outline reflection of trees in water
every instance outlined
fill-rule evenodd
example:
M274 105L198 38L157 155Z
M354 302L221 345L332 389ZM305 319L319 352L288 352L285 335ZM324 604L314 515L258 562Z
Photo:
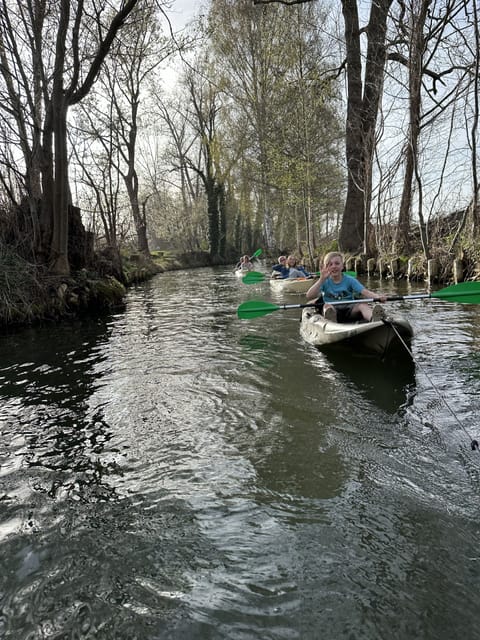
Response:
M247 334L240 337L239 341L238 341L244 355L244 361L252 366L269 369L275 362L276 352L277 350L274 338L261 335Z
M7 479L7 484L13 486L24 483L25 468L40 470L31 481L34 490L56 498L60 494L80 500L108 500L116 493L106 478L114 474L122 474L115 457L118 452L110 447L112 431L104 419L101 407L88 415L88 403L105 372L104 361L106 357L103 347L109 340L110 327L104 317L56 326L49 331L44 328L34 328L15 335L8 346L5 340L0 342L0 374L3 414L12 426L4 434L4 442L24 438L25 448L17 451L17 455L22 455L25 462L22 469L14 471Z
M413 401L415 385L415 366L408 360L393 366L368 357L357 357L336 351L327 354L316 350L309 351L316 368L316 375L307 375L308 361L293 357L287 359L284 365L269 368L273 392L264 394L268 401L263 414L264 423L256 440L256 451L262 451L262 458L253 462L259 478L272 490L294 492L308 497L325 498L337 496L349 473L345 466L345 457L331 435L333 426L355 415L355 409L345 413L344 406L355 406L360 397L373 404L372 410L378 420L378 408L393 416ZM242 347L255 354L255 361L261 363L263 356L272 359L272 341L258 336L248 336L243 339ZM318 420L313 419L312 406L317 406ZM265 447L260 444L261 439L265 440ZM362 413L367 404L358 410Z
M81 501L98 501L111 499L115 495L115 490L106 479L112 475L123 475L121 467L115 459L106 459L113 454L118 453L118 449L109 448L106 453L106 446L113 436L111 430L103 417L100 409L95 414L81 422L76 415L55 417L49 416L41 431L27 436L27 449L25 455L25 461L29 467L41 467L54 473L49 478L50 488L45 487L41 481L36 482L34 488L55 498L58 492Z
M282 340L283 336L248 333L239 338L245 370L260 372L256 377L253 372L249 379L258 392L258 397L251 397L251 411L257 414L258 429L254 435L249 432L241 452L250 459L255 468L257 483L266 488L267 492L295 494L305 497L322 499L335 496L343 482L345 474L340 453L328 443L328 424L333 421L336 411L336 399L327 406L322 404L322 398L334 398L331 390L335 384L333 379L323 380L321 384L315 375L310 375L309 363L302 357L297 357L298 341ZM319 398L319 416L312 414L312 398ZM245 399L243 393L239 397L240 409L244 413ZM236 446L239 446L238 433L236 433ZM297 324L293 322L292 327L297 328Z

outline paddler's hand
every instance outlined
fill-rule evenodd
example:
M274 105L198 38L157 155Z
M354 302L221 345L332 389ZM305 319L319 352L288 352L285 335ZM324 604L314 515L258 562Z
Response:
M320 282L323 283L331 274L331 270L330 266L325 266L321 269L320 274Z

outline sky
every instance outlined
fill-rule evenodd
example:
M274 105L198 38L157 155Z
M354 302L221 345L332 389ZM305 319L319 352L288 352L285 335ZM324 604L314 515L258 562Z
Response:
M165 11L171 24L171 27L174 33L181 31L194 17L201 12L202 7L208 4L209 0L171 0L171 9ZM171 62L167 62L162 71L162 76L166 90L169 91L174 87L178 76L178 60L174 57ZM170 27L165 23L164 27L166 36L169 32Z
M168 13L170 19L175 29L182 28L198 11L202 7L203 3L201 0L173 0L172 4L172 8Z

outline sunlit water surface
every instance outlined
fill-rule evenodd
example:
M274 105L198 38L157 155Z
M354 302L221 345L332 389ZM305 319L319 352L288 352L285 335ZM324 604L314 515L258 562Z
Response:
M407 315L413 325L415 370L407 375L367 361L324 354L301 341L298 310L280 311L248 321L237 319L236 306L247 299L272 300L267 282L247 287L224 268L166 273L128 292L126 310L110 317L21 331L0 338L0 637L12 640L54 638L122 640L179 639L294 639L351 640L480 638L478 619L480 592L479 452L470 450L471 439L480 437L478 411L480 388L480 319L477 306L427 300L391 304L391 309ZM368 287L409 293L390 283L369 282ZM286 302L304 302L302 297L291 297Z

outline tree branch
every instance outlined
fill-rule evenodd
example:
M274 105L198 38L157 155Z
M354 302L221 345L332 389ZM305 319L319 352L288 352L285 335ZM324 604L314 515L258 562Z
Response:
M253 4L255 5L279 3L279 4L288 5L304 4L309 3L314 1L316 0L253 0Z

